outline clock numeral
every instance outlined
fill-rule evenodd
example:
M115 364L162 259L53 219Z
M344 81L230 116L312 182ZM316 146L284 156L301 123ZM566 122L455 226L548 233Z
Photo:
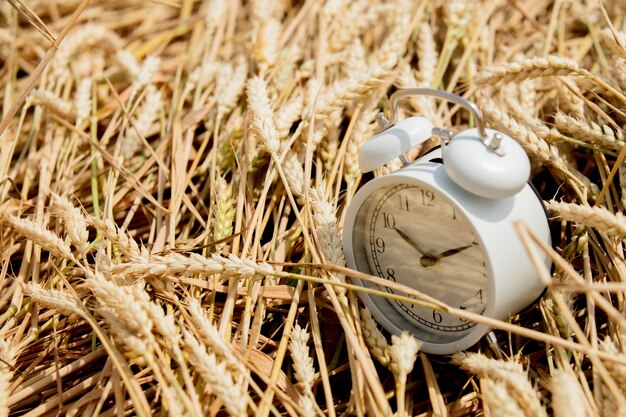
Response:
M481 303L484 303L483 292L481 288L474 296L474 298L478 298Z
M452 220L456 220L457 219L456 212L453 208L452 210Z
M422 205L430 207L435 207L434 201L435 197L434 193L432 191L426 190L420 190L421 195Z
M464 322L464 323L468 321L468 320L463 318L459 318L459 321ZM468 308L465 306L460 306L459 309L461 310L465 310Z
M375 240L376 248L378 249L376 249L378 253L384 253L385 249L385 243L383 239L382 238L378 238Z
M395 218L392 214L383 212L382 214L383 216L384 227L387 228L393 229L394 228L396 223Z
M391 268L387 268L388 279L392 280L392 281L396 282L395 271Z
M408 196L399 195L400 201L400 209L404 211L410 211L409 204Z
M435 310L433 310L433 314L432 314L434 322L437 323L441 323L443 318L441 314Z

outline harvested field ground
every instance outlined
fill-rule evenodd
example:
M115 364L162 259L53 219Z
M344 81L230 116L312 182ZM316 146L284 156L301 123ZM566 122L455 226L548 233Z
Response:
M0 416L150 416L279 415L562 416L626 416L626 218L626 150L623 128L626 118L626 1L600 1L326 0L0 0ZM554 241L546 250L556 267L543 273L549 288L537 302L506 322L490 320L500 349L483 342L453 357L423 354L412 336L389 337L363 308L345 265L342 237L346 209L358 188L373 178L400 168L399 159L370 174L361 174L358 164L359 147L377 131L376 113L388 110L388 95L406 87L429 87L456 93L479 104L488 126L517 139L532 161L532 180L548 209ZM467 112L451 104L416 96L400 103L403 116L419 114L456 133L474 124ZM413 159L439 144L432 140L410 153Z

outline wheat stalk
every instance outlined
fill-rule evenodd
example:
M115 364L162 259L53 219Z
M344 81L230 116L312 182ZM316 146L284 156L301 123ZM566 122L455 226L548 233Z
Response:
M10 388L10 383L13 376L13 373L6 368L6 366L0 366L0 417L8 417L10 412L9 404Z

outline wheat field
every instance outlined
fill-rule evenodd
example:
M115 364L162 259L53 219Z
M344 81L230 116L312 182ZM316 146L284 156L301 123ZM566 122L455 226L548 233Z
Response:
M626 120L626 1L524 0L478 0L1 0L0 11L0 416L317 416L614 416L626 416L626 218L626 146L622 127ZM553 271L540 270L548 288L539 301L506 322L485 318L481 321L495 329L496 346L484 342L453 356L425 355L411 335L389 337L361 304L342 250L343 219L356 190L373 177L359 172L358 151L377 129L376 114L388 108L388 97L395 89L426 86L458 94L479 104L488 126L517 139L532 160L532 180L548 210L555 242L544 250L554 263ZM401 104L402 115L424 115L440 127L459 132L473 123L466 112L451 104L416 96ZM400 168L399 159L375 171L377 177ZM439 144L432 139L410 155L413 159ZM405 289L419 302L421 294Z

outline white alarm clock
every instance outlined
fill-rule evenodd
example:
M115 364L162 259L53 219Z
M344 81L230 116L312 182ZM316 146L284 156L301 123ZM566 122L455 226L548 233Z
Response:
M520 145L507 135L484 127L480 111L476 105L456 95L431 89L406 89L395 92L390 99L392 118L391 122L380 116L384 129L363 146L358 158L362 171L368 172L399 156L405 164L398 171L373 179L360 188L347 209L344 226L344 248L347 264L350 268L407 286L441 300L450 306L497 319L506 319L529 305L541 295L544 285L514 229L513 223L520 220L547 244L551 241L547 217L542 201L529 183L530 161ZM469 348L481 339L490 329L437 310L384 297L360 293L360 297L378 323L393 335L407 330L422 343L422 350L427 353L448 354ZM397 99L410 94L429 95L457 103L469 110L477 127L454 135L446 130L437 128L425 117L411 117L397 122ZM442 138L442 146L413 162L408 161L405 152L434 136ZM382 290L394 294L396 290L353 278L357 284ZM550 267L549 257L535 248L539 257Z

